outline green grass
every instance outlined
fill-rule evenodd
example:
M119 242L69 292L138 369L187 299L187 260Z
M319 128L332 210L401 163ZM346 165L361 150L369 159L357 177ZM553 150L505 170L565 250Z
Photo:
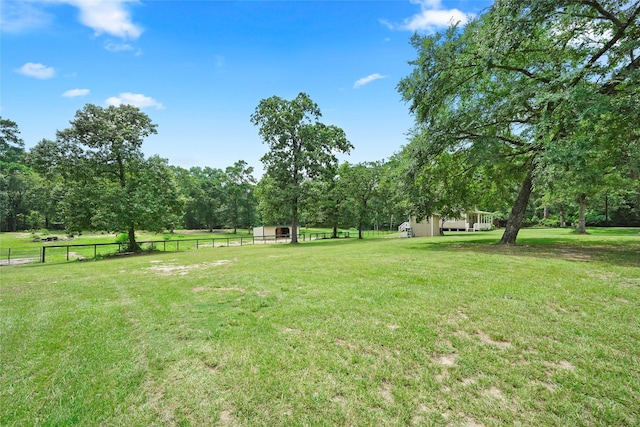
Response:
M640 424L640 232L608 229L577 237L566 230L523 230L515 247L494 246L501 233L452 233L444 238L324 240L297 245L261 245L145 255L85 263L39 264L0 268L0 425L435 425L602 425L631 426Z

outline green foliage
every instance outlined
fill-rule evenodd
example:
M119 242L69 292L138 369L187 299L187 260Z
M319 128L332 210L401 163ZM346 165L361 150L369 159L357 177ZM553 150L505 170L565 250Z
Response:
M239 160L232 166L226 167L223 185L224 192L226 224L234 229L234 234L238 227L249 228L255 224L256 216L256 203L253 190L256 184L255 179L252 175L253 169L245 161Z
M114 241L116 242L114 243L125 243L128 241L128 237L129 238L127 233L121 233L117 235Z
M96 229L111 232L127 232L129 237L129 248L136 248L135 229L158 231L175 226L182 209L183 201L178 192L174 177L165 160L155 156L145 159L141 150L143 139L156 132L156 127L148 116L135 107L127 105L104 108L89 104L77 112L70 128L58 132L56 141L42 140L29 154L30 164L45 176L64 182L64 198L60 203L68 231L73 232L89 229Z
M0 116L0 172L5 173L19 164L21 159L24 154L24 141L19 136L20 132L17 123L7 119L5 119Z
M637 120L638 75L640 66L636 51L640 46L640 4L614 1L521 1L497 0L487 12L461 29L455 26L443 33L430 36L415 35L411 41L418 53L412 74L401 81L398 88L417 120L412 140L406 149L408 159L407 174L416 177L416 192L436 193L417 203L416 210L457 209L456 204L469 205L472 200L465 196L490 187L489 183L499 183L494 194L505 196L504 190L520 184L517 198L509 197L513 206L503 238L503 243L514 243L533 188L551 182L564 198L585 198L607 183L608 178L631 180L633 187L638 188L637 160L623 153L637 153L637 130L625 130L625 124ZM448 179L441 192L429 187ZM483 187L474 188L479 176Z
M337 165L336 153L348 153L352 147L341 128L319 122L321 116L320 109L305 93L300 93L295 99L288 101L276 96L261 100L251 117L251 122L259 128L259 135L270 150L261 158L266 170L266 174L275 185L268 188L279 193L274 201L267 200L263 203L283 202L291 210L293 244L297 242L298 215L299 204L303 189L302 184L307 179L333 179Z

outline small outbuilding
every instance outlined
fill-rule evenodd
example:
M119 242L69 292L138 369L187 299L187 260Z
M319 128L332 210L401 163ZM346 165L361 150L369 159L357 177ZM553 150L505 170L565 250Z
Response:
M291 226L281 225L269 225L267 226L253 227L253 234L254 238L272 239L283 238L291 238Z
M400 225L399 229L405 237L425 237L438 236L440 233L440 215L434 214L420 221L418 221L415 217L411 217L410 220Z

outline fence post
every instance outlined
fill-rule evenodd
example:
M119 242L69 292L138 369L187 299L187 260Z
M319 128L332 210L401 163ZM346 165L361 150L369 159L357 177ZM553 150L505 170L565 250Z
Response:
M243 244L243 239L244 238L240 237L240 244L241 248Z
M196 249L199 249L199 241L200 240L196 239Z
M11 258L11 248L8 248L8 260L7 258L8 264L10 264Z
M95 244L94 247L94 259L98 258L97 257L97 244Z
M66 260L69 261L69 246L66 246Z
M42 248L42 259L41 257L42 263L45 263L45 251L46 247L44 245Z

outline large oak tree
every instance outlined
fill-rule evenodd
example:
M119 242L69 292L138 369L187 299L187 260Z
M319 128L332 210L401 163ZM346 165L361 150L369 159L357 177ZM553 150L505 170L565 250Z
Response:
M571 145L583 157L605 158L600 154L614 147L631 146L630 133L621 131L621 125L630 119L628 112L637 108L640 60L640 2L604 0L497 0L486 13L462 28L454 26L445 32L431 36L414 35L412 42L418 53L412 74L400 82L399 89L416 119L414 137L407 149L421 154L410 169L418 175L425 165L438 164L443 155L460 167L453 194L442 193L441 205L470 204L469 200L454 199L462 184L476 185L473 176L481 169L487 181L499 182L504 189L514 182L520 183L501 243L515 243L529 199L542 171L552 166L564 165L566 170L576 171L571 165ZM603 172L624 159L611 156L609 165L596 162ZM574 181L561 176L556 179L558 185Z
M259 128L259 135L270 149L261 159L264 165L271 184L269 188L278 192L272 200L284 203L290 209L292 243L297 243L297 236L299 217L299 204L302 194L304 181L308 179L332 179L337 163L336 153L348 153L352 147L341 128L331 125L326 125L320 122L321 113L317 104L313 102L307 94L301 93L291 101L275 96L261 100L251 117L251 122Z
M58 132L56 141L42 141L29 153L31 163L40 173L61 176L67 188L64 204L65 223L69 231L80 231L86 228L127 233L129 250L138 249L135 236L136 229L156 231L172 227L177 215L181 213L182 204L173 175L165 160L156 156L146 159L142 151L143 139L156 132L156 126L147 115L134 106L124 105L105 108L89 104L77 112L69 128Z

